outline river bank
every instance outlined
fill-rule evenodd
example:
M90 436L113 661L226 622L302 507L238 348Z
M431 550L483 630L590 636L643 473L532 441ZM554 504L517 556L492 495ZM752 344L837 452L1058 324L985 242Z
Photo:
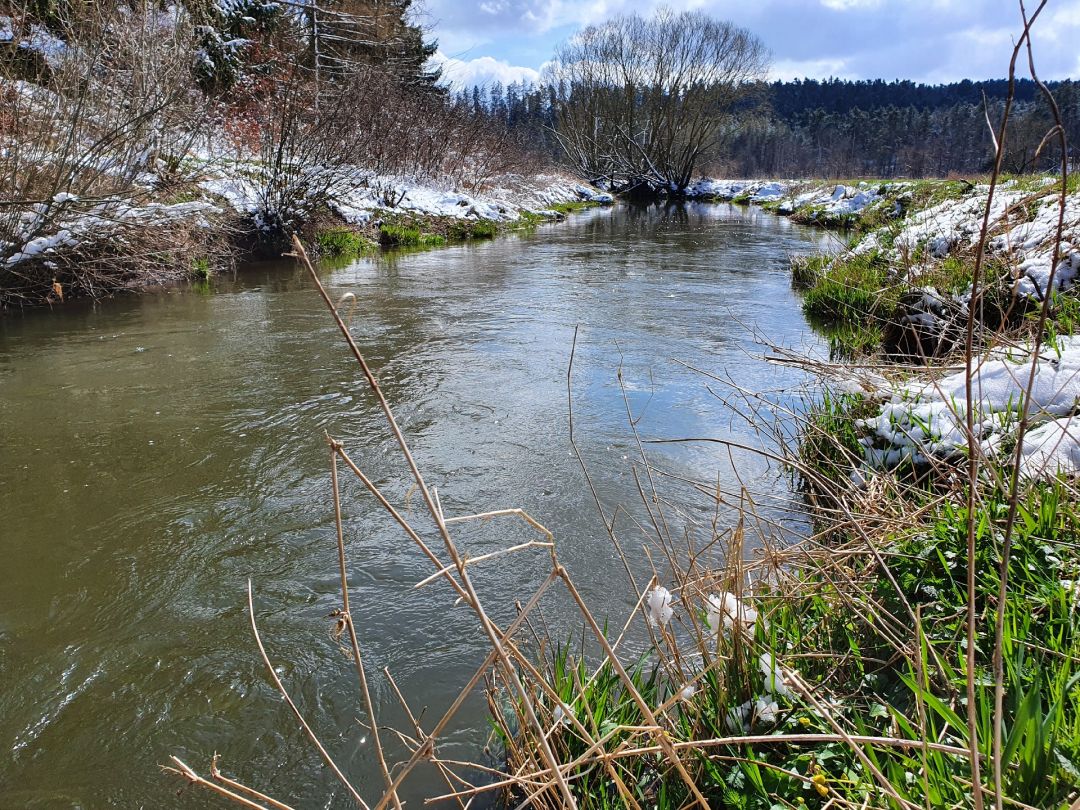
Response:
M16 213L25 221L20 231L31 238L4 246L7 256L0 271L0 309L58 305L73 298L92 298L195 279L204 281L245 261L277 257L287 248L272 233L279 226L267 220L266 192L258 164L191 158L184 167L181 179L148 172L139 177L138 192L121 199L82 199L65 191ZM300 232L318 254L349 257L381 247L431 246L492 237L502 231L563 218L569 211L613 202L611 196L561 173L494 177L480 189L466 191L447 183L378 176L355 169L339 171L340 179L324 182L332 188L299 224Z
M664 560L652 582L637 589L638 619L649 637L639 657L609 653L591 658L574 641L534 660L540 723L580 807L704 804L766 810L777 807L1076 807L1080 782L1080 700L1074 663L1080 651L1077 585L1080 580L1080 429L1080 350L1075 283L1080 222L1076 181L1011 177L994 189L985 242L980 233L991 188L981 182L947 181L824 183L702 180L694 189L696 197L758 206L838 231L843 249L793 261L793 285L803 294L803 309L832 337L829 361L771 346L773 362L808 370L815 379L803 409L723 376L712 377L720 397L762 432L766 455L786 466L814 523L813 531L794 540L756 516L762 493L743 493L744 531L723 538L728 558L710 568L663 536L669 512L658 505L653 557ZM510 772L545 776L545 807L562 801L540 740L504 678L504 702L495 710ZM592 750L614 751L615 773ZM968 338L966 317L973 297L979 302ZM538 788L517 783L515 799ZM892 335L915 332L905 345Z

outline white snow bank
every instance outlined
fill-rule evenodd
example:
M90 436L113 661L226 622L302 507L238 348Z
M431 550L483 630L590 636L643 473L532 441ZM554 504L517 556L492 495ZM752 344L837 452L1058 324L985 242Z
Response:
M787 186L778 182L771 182L765 184L757 189L751 197L751 202L758 203L773 201L781 199L787 193Z
M823 215L823 219L838 218L859 213L879 201L878 185L872 185L866 182L860 182L855 185L842 185L844 184L818 186L785 199L777 208L781 213L790 214L806 209L813 209L815 214Z
M64 250L77 249L83 245L101 241L119 232L122 228L137 225L141 227L164 227L186 221L201 227L209 227L208 215L221 213L220 209L205 201L194 201L171 205L156 203L137 205L124 201L113 201L97 204L87 210L75 212L48 224L47 233L41 232L45 217L65 209L65 205L78 199L75 195L62 193L55 196L52 210L42 204L21 216L24 243L0 243L0 255L8 254L0 265L10 268L23 262L48 259Z
M458 219L481 219L502 222L518 220L524 212L542 212L559 203L582 201L608 205L614 201L612 195L563 176L526 177L514 175L497 178L496 187L479 193L468 193L443 185L404 178L374 175L358 171L344 171L341 179L330 184L335 189L328 202L337 214L351 224L363 224L380 213L390 210L399 210L423 216L451 217ZM257 167L240 167L199 182L204 191L222 197L235 210L244 214L256 213L261 203Z
M965 433L966 413L965 373L961 371L935 381L914 383L901 387L875 417L862 424L871 434L863 440L867 463L873 467L891 467L903 460L923 461L931 457L947 458L965 452L967 444ZM975 429L982 451L991 454L1014 429L1027 387L1031 366L1031 356L988 358L973 372L974 392L973 414ZM1056 349L1047 346L1038 357L1028 416L1035 421L1072 416L1080 404L1080 337L1065 338ZM1073 436L1065 436L1057 451L1067 460L1080 451ZM1029 439L1034 466L1037 462L1036 455L1045 444Z
M972 194L960 199L951 199L909 215L893 239L893 252L898 256L911 254L923 245L930 257L943 258L953 249L962 245L971 247L977 244L982 224L986 201L987 187L975 187ZM1025 196L1023 192L999 190L995 194L990 214L990 227L998 225L1008 210ZM856 251L862 253L880 248L881 242L877 232L862 240Z
M757 186L753 181L722 180L707 178L702 178L691 185L686 191L686 195L691 198L712 198L724 200L730 200L742 195L748 188Z
M744 197L757 204L781 199L789 193L791 184L784 181L738 180L729 180L709 178L701 178L690 185L685 192L686 197L693 199L710 199L726 201Z
M1021 452L1021 474L1029 478L1052 477L1058 474L1080 474L1080 422L1071 417L1051 421L1029 431L1023 441Z

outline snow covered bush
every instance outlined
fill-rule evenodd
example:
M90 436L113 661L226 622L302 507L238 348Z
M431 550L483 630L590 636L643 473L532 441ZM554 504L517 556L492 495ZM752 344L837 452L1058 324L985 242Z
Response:
M140 5L77 4L69 7L63 19L54 19L47 30L29 12L7 17L11 40L43 48L50 70L41 84L24 80L11 63L0 64L0 93L5 107L0 127L0 307L40 302L43 297L62 295L65 288L99 296L113 286L130 284L130 270L141 261L148 269L173 263L167 254L172 235L153 224L173 224L188 216L206 219L210 206L198 211L149 205L161 162L186 153L204 108L190 74L191 30L178 6L165 11L150 3ZM123 272L113 273L108 268L125 265Z

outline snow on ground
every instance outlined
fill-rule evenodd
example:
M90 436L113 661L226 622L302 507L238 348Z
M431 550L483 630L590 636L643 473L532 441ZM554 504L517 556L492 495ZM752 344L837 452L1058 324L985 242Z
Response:
M358 172L332 185L335 189L329 204L334 211L350 224L362 224L389 211L399 211L422 216L480 219L502 222L518 220L524 212L541 213L560 203L582 201L609 204L614 201L612 195L563 176L528 177L515 175L497 178L494 187L483 192L469 193L438 184ZM259 185L252 179L254 172L233 170L204 180L199 185L204 191L222 198L239 213L252 214L258 210L260 203Z
M883 405L878 415L861 424L870 433L863 441L867 462L870 467L891 467L906 459L921 463L929 458L951 458L966 451L966 375L962 371L933 381L913 382L896 389L890 401ZM1066 471L1080 471L1080 423L1071 428L1068 421L1080 406L1080 336L1063 339L1056 347L1045 347L1036 361L1028 417L1036 424L1053 419L1058 420L1031 432L1025 443L1025 469L1034 475L1043 470L1053 473L1059 465ZM984 453L994 453L1015 428L1032 367L1032 357L1021 355L985 358L973 374L973 415L980 446Z
M1059 200L1055 194L1043 199L1034 219L1013 228L1006 234L996 238L991 246L999 250L1008 250L1020 259L1017 293L1041 299L1048 285L1050 268L1053 261L1053 246L1056 236L1060 212ZM1063 237L1054 283L1054 290L1067 289L1075 283L1080 267L1080 193L1066 197Z
M784 215L811 210L819 215L836 218L858 213L879 200L878 190L881 185L862 182L852 185L817 182L810 184L793 181L729 180L702 178L694 183L687 189L686 196L692 199L708 199L722 201L730 201L738 198L755 204L776 203L776 210Z
M21 50L38 54L50 65L55 67L68 51L68 46L66 42L50 33L45 27L35 23L24 28L15 24L10 16L0 15L0 43L12 43L18 35L19 39L16 47Z
M21 216L22 238L14 243L0 241L0 256L7 255L0 265L9 268L24 262L38 260L48 262L51 257L62 251L75 251L84 245L98 243L125 228L134 226L145 227L166 227L181 222L189 222L201 227L210 227L208 216L221 213L221 209L205 201L194 201L170 205L155 203L139 205L126 201L116 200L91 204L88 208L73 208L79 201L75 195L60 193L55 196L50 204L38 204Z
M1059 473L1072 474L1080 473L1080 420L1069 417L1051 421L1028 432L1023 442L1021 453L1021 474L1028 478L1051 477Z
M988 251L1007 259L1015 268L1017 295L1041 299L1048 285L1060 210L1059 197L1051 193L1035 199L1031 193L1008 186L997 189L991 205L988 231L996 234L988 240ZM926 261L941 260L958 248L970 249L977 245L985 213L988 186L977 186L964 198L947 200L929 208L910 214L898 228L887 226L867 235L853 250L859 255L885 249L887 257L904 264L921 247ZM1070 288L1080 275L1080 194L1074 193L1066 198L1062 244L1054 280L1054 290L1059 291ZM1036 209L1032 218L1030 208Z
M832 184L816 187L788 198L782 202L778 209L782 213L792 213L809 209L826 219L843 217L860 213L870 206L878 202L880 184L871 184L864 181L854 185Z

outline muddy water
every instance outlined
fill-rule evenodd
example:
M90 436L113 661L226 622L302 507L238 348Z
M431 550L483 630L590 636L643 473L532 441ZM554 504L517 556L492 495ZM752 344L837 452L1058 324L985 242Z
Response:
M171 753L203 768L217 750L226 769L299 808L349 806L310 750L262 670L247 622L244 587L252 579L261 631L284 680L337 759L371 797L378 773L347 660L329 633L329 614L339 602L325 432L338 438L391 499L427 530L405 468L312 286L292 264L265 265L211 285L0 320L0 808L220 807L157 770ZM685 364L732 377L745 388L779 390L798 380L761 360L747 326L793 347L815 344L788 283L786 256L820 247L821 236L759 211L704 205L681 209L599 209L529 234L422 253L385 256L322 271L334 294L356 293L355 331L448 514L517 505L553 529L564 561L599 616L621 617L626 608L625 575L606 538L568 440L566 375L574 330L580 328L573 377L574 416L580 444L604 503L632 505L638 498L629 467L635 453L617 373L621 366L628 401L645 437L717 436L753 441L751 433ZM354 483L345 485L345 513L354 613L371 671L388 667L416 710L432 723L482 658L486 647L469 615L441 585L413 591L431 567ZM478 586L493 615L505 619L547 571L543 555L525 554L477 571ZM727 451L716 444L654 445L656 462L680 476L738 487ZM477 694L445 740L444 754L474 759L487 736L484 702ZM461 543L473 557L530 536L516 524L491 522L460 532ZM739 456L738 478L763 492L783 492L785 478L752 458ZM386 724L406 727L385 678L373 676L375 697ZM414 804L445 785L422 772L407 791ZM569 612L553 603L548 617L559 633L575 624ZM632 565L644 567L639 538L627 527ZM687 498L688 520L701 505Z

